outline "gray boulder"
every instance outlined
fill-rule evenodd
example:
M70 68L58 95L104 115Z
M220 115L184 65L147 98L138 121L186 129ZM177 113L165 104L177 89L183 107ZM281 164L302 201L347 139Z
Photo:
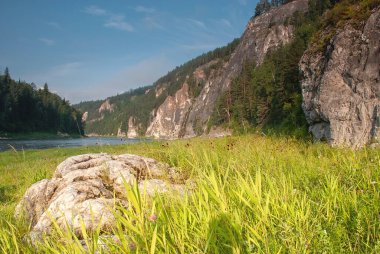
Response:
M87 154L68 158L58 166L52 179L39 181L29 188L16 208L15 218L23 218L32 225L31 236L33 242L44 234L49 234L54 227L53 222L63 229L71 228L77 236L81 237L81 225L83 224L88 231L94 230L99 227L103 230L111 229L115 222L115 204L127 207L128 203L125 193L125 184L138 184L141 193L152 196L158 193L174 192L180 194L185 194L185 181L177 171L166 164L158 162L153 159L140 156L127 154L115 156L104 154Z

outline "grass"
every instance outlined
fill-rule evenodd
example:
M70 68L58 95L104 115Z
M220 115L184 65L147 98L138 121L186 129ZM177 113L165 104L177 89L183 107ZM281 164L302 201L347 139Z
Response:
M29 229L13 219L13 212L16 204L30 185L39 180L50 177L58 164L69 156L92 152L105 152L113 154L132 153L151 157L177 167L196 181L196 189L186 198L158 196L152 200L139 193L134 186L126 186L128 199L132 205L128 208L120 208L118 214L118 224L114 230L117 239L102 238L98 229L93 232L83 232L85 245L90 253L160 253L380 253L380 150L364 149L357 151L331 148L324 144L318 144L282 137L275 138L248 135L218 139L195 139L169 142L168 146L158 142L127 145L84 148L56 149L19 152L11 151L0 153L0 251L7 253L81 253L85 251L80 241L70 232L63 232L59 230L42 244L34 247L28 244L26 236ZM149 220L152 214L157 215L157 220Z

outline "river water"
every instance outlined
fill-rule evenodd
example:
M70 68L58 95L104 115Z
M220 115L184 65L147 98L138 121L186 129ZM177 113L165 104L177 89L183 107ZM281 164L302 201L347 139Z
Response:
M0 140L0 151L10 150L12 149L21 150L36 149L59 148L71 147L94 146L99 146L118 145L131 143L144 142L148 141L144 139L126 139L107 137L89 137L87 138L70 139L34 140Z

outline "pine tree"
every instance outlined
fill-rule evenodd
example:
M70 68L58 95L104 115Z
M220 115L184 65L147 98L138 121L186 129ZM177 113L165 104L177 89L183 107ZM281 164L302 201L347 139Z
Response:
M9 84L11 79L8 67L6 67L4 73L4 79L7 85L8 84Z
M46 84L45 82L44 87L43 89L44 93L48 93L49 91L47 82Z

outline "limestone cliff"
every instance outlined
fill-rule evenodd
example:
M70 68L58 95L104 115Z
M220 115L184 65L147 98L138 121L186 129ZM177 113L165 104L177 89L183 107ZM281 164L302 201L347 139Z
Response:
M118 129L117 133L117 137L125 137L126 135L125 131L124 133L122 126L123 128L123 123L121 123L119 128Z
M134 138L138 137L138 126L136 125L136 121L134 117L129 117L128 124L128 128L127 137L130 138Z
M114 105L111 104L108 98L107 101L106 99L99 108L98 110L99 114L103 113L103 112L107 111L112 113L114 110Z
M187 83L184 83L181 89L176 92L174 96L167 96L164 102L158 109L153 120L150 124L145 135L150 136L157 138L175 138L179 136L181 129L182 125L186 122L186 115L191 105L191 101L189 95L189 88Z
M193 74L198 83L200 81L204 84L200 94L190 100L187 90L186 80L181 89L177 92L175 96L169 96L161 106L152 113L153 117L146 134L158 138L170 138L191 137L203 134L207 128L207 124L216 104L217 100L230 86L232 80L238 76L242 69L244 62L254 62L258 65L262 63L266 54L277 47L289 43L292 39L294 28L287 21L292 17L295 12L303 12L307 11L308 5L308 0L297 0L270 11L258 17L252 18L248 24L246 30L242 36L239 44L226 62L224 59L217 59L218 68L214 68L206 75L205 70L209 70L206 65L196 70ZM156 93L161 90L156 88Z
M305 76L302 83L303 103L303 108L312 132L316 140L324 139L334 146L347 146L357 148L377 140L380 134L380 9L376 9L361 29L355 28L348 24L342 29L338 30L328 44L327 49L323 52L313 52L313 45L304 55L300 63L300 68Z

